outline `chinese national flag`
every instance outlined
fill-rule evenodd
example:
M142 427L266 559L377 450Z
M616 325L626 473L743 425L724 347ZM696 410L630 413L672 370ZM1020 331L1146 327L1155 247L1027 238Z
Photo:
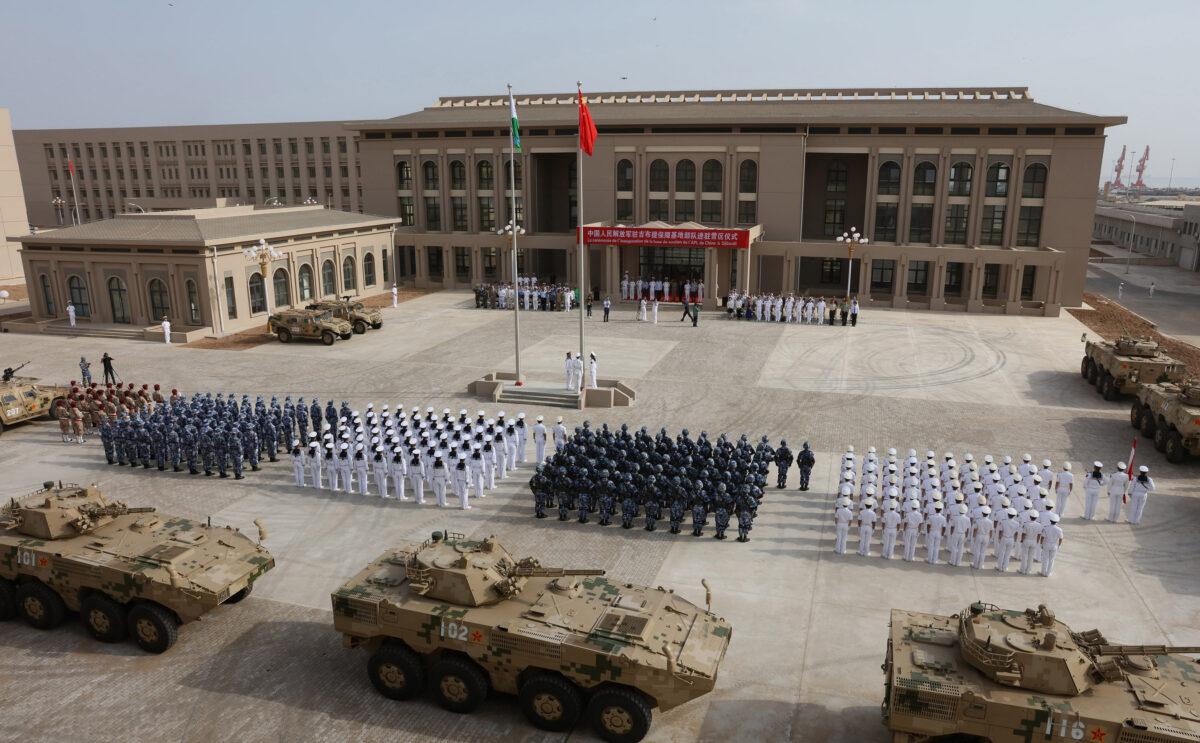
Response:
M69 171L73 176L75 173L75 168L74 164L73 159L69 159L68 164Z
M581 87L578 92L579 114L579 144L581 149L589 156L593 156L594 145L598 132L590 113L588 106L583 96Z

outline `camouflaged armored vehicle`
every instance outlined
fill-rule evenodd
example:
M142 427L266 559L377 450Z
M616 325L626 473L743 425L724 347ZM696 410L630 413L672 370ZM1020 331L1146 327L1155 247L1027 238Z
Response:
M133 508L105 498L95 487L46 483L41 491L0 510L0 621L19 616L36 629L51 629L62 622L68 610L78 611L87 630L102 642L119 642L129 635L145 651L161 654L175 644L179 625L193 621L222 603L237 603L250 594L255 580L275 565L272 557L260 543L266 534L260 524L258 543L230 527L215 527L187 519L155 513L153 508Z
M1076 634L1043 605L1020 612L975 602L959 614L947 616L892 610L885 665L886 693L881 711L894 743L937 741L1012 743L1084 741L1090 743L1190 743L1200 740L1200 664L1184 655L1200 652L1200 646L1177 647L1109 644L1097 629Z
M728 622L663 588L651 588L607 580L602 571L544 568L531 558L517 560L491 538L470 542L461 535L435 533L429 542L384 553L332 595L335 628L343 634L346 647L365 647L372 652L367 675L380 694L395 699L409 699L429 686L444 709L463 713L475 710L491 691L517 695L525 715L537 728L565 732L585 715L599 736L609 741L638 741L648 732L653 708L668 710L711 691L732 634Z
M336 318L330 310L298 309L281 310L271 315L268 322L270 332L275 333L280 342L287 343L296 338L318 338L327 346L332 345L338 337L344 340L351 338L351 325L347 322Z
M1151 339L1122 336L1115 343L1102 340L1085 342L1085 354L1081 362L1081 375L1107 400L1116 400L1121 394L1134 394L1139 384L1181 380L1185 370L1185 366L1160 351L1159 344Z
M323 300L311 303L306 306L310 309L329 310L334 316L351 324L354 334L364 334L368 327L378 329L382 327L383 320L382 313L379 309L368 308L361 302L353 301L348 296L335 300Z
M48 418L52 416L57 405L65 399L71 390L63 386L39 384L36 378L15 376L15 372L19 371L25 364L13 368L5 368L0 379L0 434L8 427L21 422L37 418Z
M1152 437L1156 448L1172 463L1183 463L1189 455L1200 456L1200 381L1190 380L1179 384L1167 383L1145 384L1140 387L1130 410L1130 422L1147 437Z

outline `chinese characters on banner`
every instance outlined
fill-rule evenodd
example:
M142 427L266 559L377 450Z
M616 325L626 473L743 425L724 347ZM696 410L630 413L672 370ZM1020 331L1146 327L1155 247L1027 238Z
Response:
M633 227L584 227L583 242L587 245L706 248L748 249L750 237L748 230L728 229L688 229Z

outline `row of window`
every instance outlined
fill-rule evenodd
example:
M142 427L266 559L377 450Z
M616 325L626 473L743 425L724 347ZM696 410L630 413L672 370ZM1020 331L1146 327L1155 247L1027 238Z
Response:
M132 315L127 286L123 279L116 277L109 277L106 286L113 322L127 324L131 322ZM76 317L85 319L92 317L92 305L85 281L77 274L67 276L68 300L74 307ZM147 294L150 304L150 315L155 320L171 315L169 295L166 285L161 279L153 278L147 282ZM187 320L195 326L201 323L200 299L196 282L190 278L185 280ZM50 316L58 316L55 297L49 277L43 273L39 277L46 314Z
M932 262L913 260L908 263L906 286L908 295L925 296L930 288L930 276ZM890 293L894 288L896 261L875 259L871 263L870 289ZM947 262L943 292L947 297L961 297L964 289L964 264L960 262ZM1001 264L985 264L982 277L981 295L985 299L998 299L1000 291ZM1023 266L1020 288L1020 299L1026 301L1032 300L1037 277L1037 266ZM841 270L843 259L827 258L822 261L822 283L842 284Z
M109 143L70 144L70 155L66 143L59 143L56 148L63 161L72 156L77 160L85 154L90 159L95 159L97 150L101 158L109 158ZM190 157L207 157L207 142L185 142L185 156ZM178 157L177 144L168 142L155 142L155 149L158 157ZM220 157L232 157L236 154L234 141L214 142L214 153ZM136 152L133 142L125 142L123 148L121 143L111 143L113 157L121 157L122 149L128 158L135 158ZM347 138L336 137L336 146L338 154L346 154L348 150ZM321 154L331 154L331 140L327 137L320 137ZM315 139L304 138L305 154L315 154ZM282 139L273 139L272 143L274 154L282 156L284 147ZM250 139L242 139L243 155L249 157L254 151ZM299 151L298 140L292 137L288 142L288 150L291 155L297 155ZM150 158L150 144L141 141L138 148L143 158ZM267 140L257 139L258 155L268 155ZM44 149L47 160L55 157L55 146L46 143Z
M964 161L957 161L951 166L948 181L948 195L966 197L972 194L973 165ZM1041 163L1033 163L1026 167L1022 183L1022 198L1044 198L1048 172L1047 167ZM913 196L933 196L936 190L937 166L926 160L915 165L913 176ZM985 185L985 197L1006 197L1008 193L1010 166L1004 163L993 163L987 170ZM894 161L888 161L880 164L876 192L880 195L898 195L901 191L901 165ZM847 168L843 161L835 160L830 164L826 182L826 191L845 191Z
M984 205L982 213L978 244L990 246L1002 246L1007 209L1007 205ZM1020 206L1015 239L1016 245L1024 247L1039 247L1043 208L1040 206ZM968 242L969 220L969 207L965 204L952 204L947 207L942 243L948 245L962 245ZM908 243L931 243L933 239L933 204L912 204L910 213ZM878 203L876 207L874 232L873 241L895 243L897 239L898 205L894 203ZM835 237L845 231L845 201L839 199L826 201L824 236Z

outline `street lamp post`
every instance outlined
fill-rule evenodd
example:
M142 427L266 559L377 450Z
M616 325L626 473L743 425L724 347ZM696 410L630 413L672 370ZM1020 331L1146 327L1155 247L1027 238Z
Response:
M67 202L61 196L56 196L51 202L51 206L55 210L57 222L59 226L63 226L63 213Z
M134 208L140 213L145 213L146 211L144 208L137 204L132 202L126 202L126 211L131 212Z
M523 386L520 361L520 335L519 312L520 300L518 274L517 245L517 238L525 234L525 230L511 219L504 227L496 231L498 235L504 237L511 253L511 263L512 283L514 290L514 308L515 360L515 386Z
M853 269L853 255L856 246L863 246L867 245L869 241L858 232L855 227L851 227L849 232L845 232L836 238L837 242L845 244L848 250L848 270L846 294L846 298L849 299L851 295L851 281Z
M260 268L260 275L263 281L263 292L267 311L269 312L270 304L267 298L266 284L267 270L271 261L281 258L283 254L272 246L267 243L265 239L260 239L256 245L244 247L243 254L247 259L257 261Z

